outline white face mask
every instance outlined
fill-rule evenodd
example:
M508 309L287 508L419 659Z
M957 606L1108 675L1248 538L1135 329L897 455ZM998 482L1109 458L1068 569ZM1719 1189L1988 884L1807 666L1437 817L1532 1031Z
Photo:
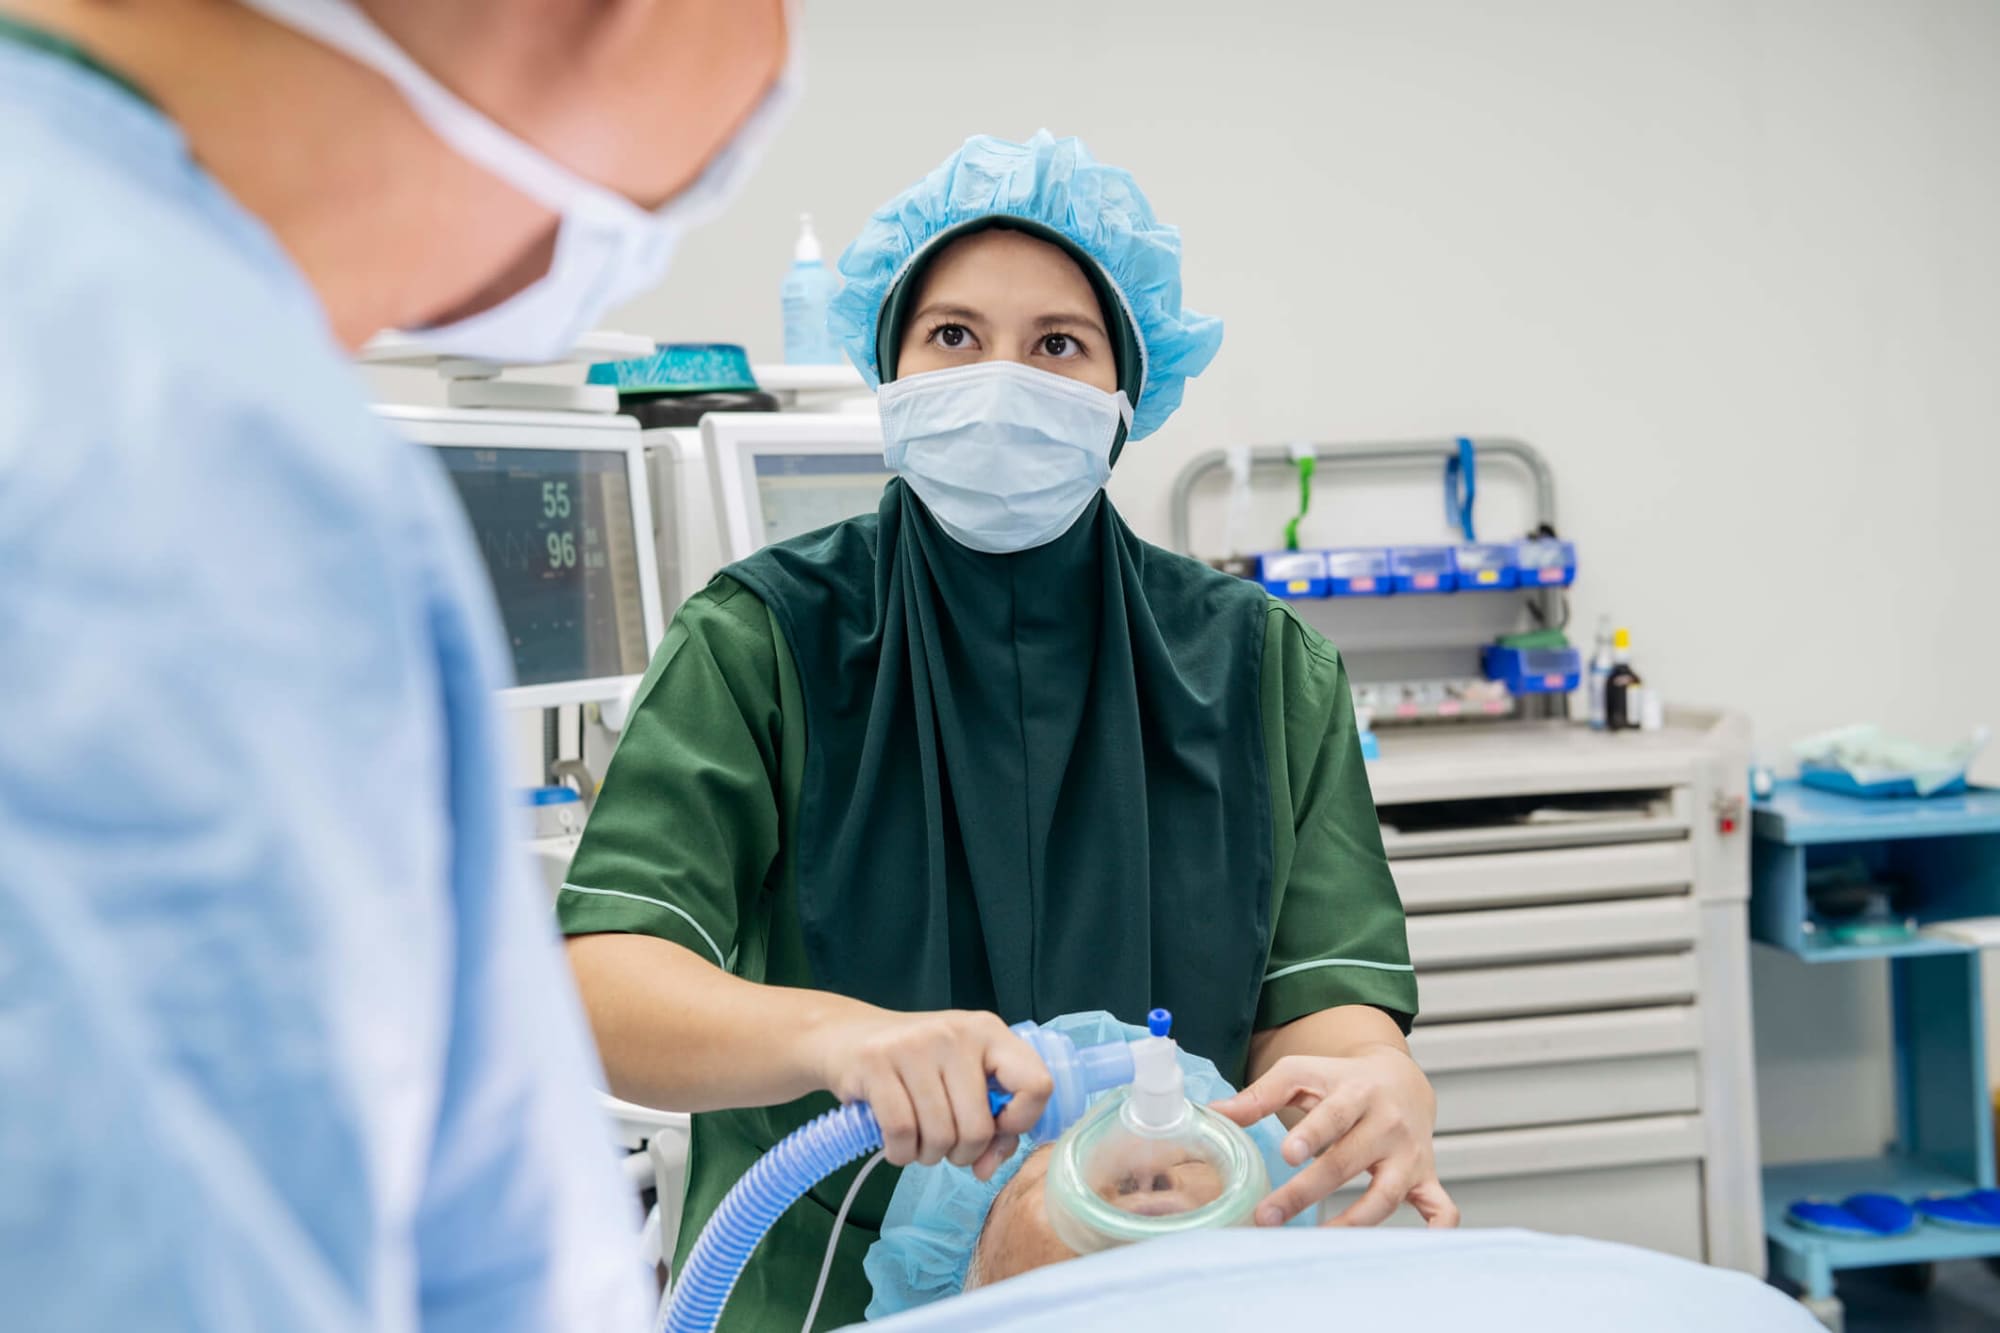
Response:
M579 177L457 97L392 41L352 0L241 0L250 7L386 77L433 133L467 159L561 217L548 272L496 306L451 324L412 331L412 335L442 354L499 362L530 363L555 359L569 350L611 307L643 291L661 279L682 233L719 212L738 189L799 93L801 67L798 17L788 6L787 21L792 53L778 82L736 136L695 182L655 211L642 208L618 194Z
M1129 427L1132 409L1124 392L1108 393L1063 376L1002 360L913 375L884 384L877 394L885 440L885 461L914 490L949 536L970 549L990 553L1019 552L1052 542L1074 524L1110 477L1110 454L1121 421Z

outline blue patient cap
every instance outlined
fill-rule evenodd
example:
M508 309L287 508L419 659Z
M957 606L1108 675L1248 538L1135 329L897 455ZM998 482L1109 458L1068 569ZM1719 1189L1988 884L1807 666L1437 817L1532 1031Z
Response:
M886 302L898 283L931 244L964 224L988 218L1017 218L1059 234L1096 263L1120 299L1139 340L1144 371L1129 434L1135 441L1158 429L1181 403L1185 381L1206 368L1222 342L1222 321L1188 310L1182 303L1179 229L1159 221L1128 171L1097 163L1078 138L1055 139L1045 129L1023 144L988 136L975 136L925 178L879 208L838 262L846 284L830 304L829 326L871 386L882 381L876 335Z
M985 1182L978 1181L970 1169L946 1164L904 1167L877 1238L863 1260L874 1293L865 1315L873 1321L962 1292L972 1251L993 1202L1036 1145L1025 1136L1018 1150ZM1123 1023L1102 1010L1062 1016L1041 1026L1068 1036L1079 1048L1147 1037L1147 1028ZM1178 1053L1188 1098L1204 1104L1228 1098L1236 1091L1209 1060L1182 1050ZM1300 1169L1287 1164L1279 1151L1285 1131L1275 1117L1267 1117L1247 1130L1263 1157L1273 1189L1290 1179ZM1293 1224L1311 1225L1312 1210L1305 1210Z

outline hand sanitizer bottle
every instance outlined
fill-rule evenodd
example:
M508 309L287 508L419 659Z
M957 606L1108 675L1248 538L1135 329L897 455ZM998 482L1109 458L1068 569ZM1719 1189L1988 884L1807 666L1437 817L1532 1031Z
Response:
M827 326L829 304L840 285L838 277L825 265L810 214L803 214L793 264L783 283L782 298L784 325L784 359L787 364L802 365L838 364L845 358Z

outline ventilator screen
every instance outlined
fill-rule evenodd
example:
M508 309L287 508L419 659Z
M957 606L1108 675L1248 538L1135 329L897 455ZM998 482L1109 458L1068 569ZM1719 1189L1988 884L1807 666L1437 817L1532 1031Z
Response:
M859 515L875 512L891 475L879 453L843 455L758 453L754 461L763 544L780 542Z

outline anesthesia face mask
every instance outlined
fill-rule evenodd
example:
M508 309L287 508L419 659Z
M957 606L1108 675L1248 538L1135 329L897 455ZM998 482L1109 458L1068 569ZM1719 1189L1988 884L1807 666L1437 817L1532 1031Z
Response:
M1134 1075L1130 1085L1103 1099L1055 1143L1043 1195L1052 1229L1080 1255L1185 1231L1249 1225L1256 1205L1269 1191L1268 1173L1254 1141L1236 1123L1186 1098L1177 1045L1169 1036L1171 1017L1156 1009L1147 1020L1150 1036L1131 1044Z

